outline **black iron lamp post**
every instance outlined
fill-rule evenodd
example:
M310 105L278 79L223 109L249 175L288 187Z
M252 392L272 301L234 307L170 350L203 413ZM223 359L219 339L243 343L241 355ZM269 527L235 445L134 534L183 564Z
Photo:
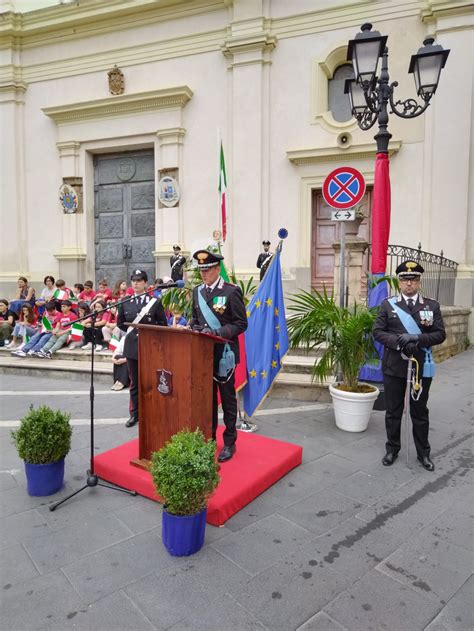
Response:
M394 94L398 82L389 83L387 36L380 35L379 31L372 31L372 25L366 22L354 39L349 41L347 59L353 63L354 78L345 80L345 91L349 96L352 113L361 129L368 130L378 121L379 131L374 137L377 143L377 153L388 153L388 145L391 135L388 131L388 104L390 104L391 112L402 118L414 118L422 114L428 107L431 99L437 88L441 71L445 64L450 51L434 43L434 38L429 37L424 40L423 45L411 59L408 72L413 73L418 96L422 102L412 98L395 101ZM380 77L376 76L380 58L381 62Z

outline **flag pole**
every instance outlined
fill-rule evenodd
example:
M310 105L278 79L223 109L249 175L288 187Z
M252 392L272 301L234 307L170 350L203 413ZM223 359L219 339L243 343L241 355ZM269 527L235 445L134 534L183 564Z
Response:
M218 218L218 222L217 224L222 235L221 205L221 194L219 189L220 177L221 177L220 170L220 159L221 137L220 130L217 126L216 130L217 136L216 143L217 141L217 162L218 170L217 168L218 176L217 198Z

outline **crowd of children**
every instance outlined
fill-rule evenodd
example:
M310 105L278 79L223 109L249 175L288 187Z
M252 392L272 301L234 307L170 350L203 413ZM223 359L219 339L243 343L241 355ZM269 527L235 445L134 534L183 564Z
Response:
M93 281L87 280L83 283L75 283L72 288L67 287L66 282L48 275L44 279L44 288L38 296L25 277L19 277L17 293L12 300L0 299L0 348L10 351L12 356L20 358L29 357L46 358L51 359L59 349L64 348L91 351L93 346L95 351L112 355L114 366L114 390L119 390L128 385L128 376L126 372L126 363L121 359L120 342L126 333L117 326L117 302L134 294L132 289L124 280L119 280L111 291L106 279L101 279L95 291ZM186 326L187 322L178 311L169 314L168 326ZM150 286L150 291L155 295L160 293ZM162 280L158 278L155 284L163 284Z

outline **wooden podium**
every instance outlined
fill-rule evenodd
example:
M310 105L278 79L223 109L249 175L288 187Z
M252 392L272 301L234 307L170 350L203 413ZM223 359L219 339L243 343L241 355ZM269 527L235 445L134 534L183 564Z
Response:
M150 465L151 454L161 448L175 433L186 428L193 430L199 427L207 439L212 438L212 408L214 344L228 342L222 338L181 328L136 324L139 334L139 458L130 462L136 466L147 469Z

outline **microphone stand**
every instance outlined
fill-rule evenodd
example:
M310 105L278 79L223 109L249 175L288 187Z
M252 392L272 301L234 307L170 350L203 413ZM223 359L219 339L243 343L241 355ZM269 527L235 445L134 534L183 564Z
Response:
M75 320L76 323L88 319L92 320L91 326L93 331L92 338L90 381L90 467L87 471L86 484L82 487L48 508L53 511L58 507L87 488L91 488L97 486L101 486L131 495L136 496L136 492L123 488L118 485L112 485L101 481L95 472L94 463L94 400L95 396L94 385L94 370L95 348L95 324L98 316L103 313L110 310L111 306L117 307L133 300L149 294L150 290L165 289L176 287L182 287L181 282L177 283L172 283L152 286L142 293L132 295L102 309L93 311L89 314Z

